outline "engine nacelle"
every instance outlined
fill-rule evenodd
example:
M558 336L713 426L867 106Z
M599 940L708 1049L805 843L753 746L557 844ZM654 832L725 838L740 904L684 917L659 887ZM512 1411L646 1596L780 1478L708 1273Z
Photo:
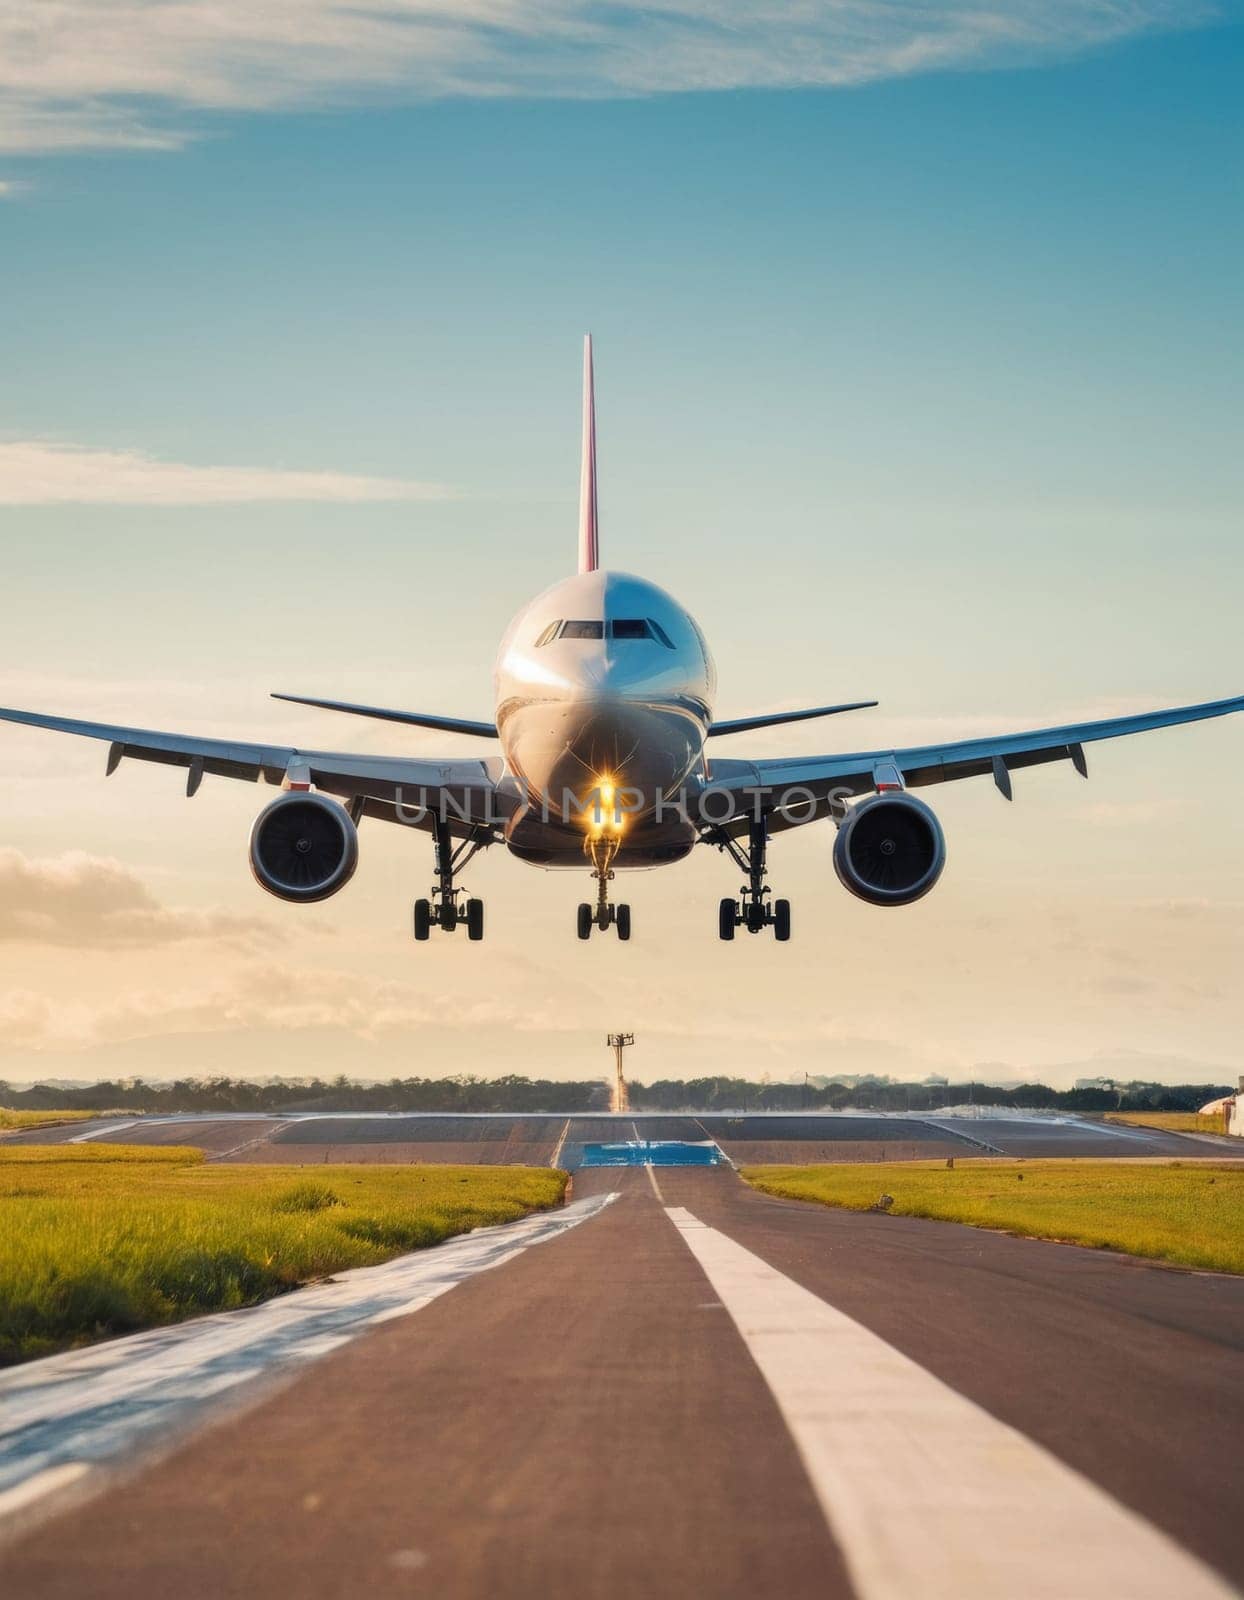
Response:
M906 793L882 793L849 808L835 839L834 864L840 881L854 895L874 905L888 906L909 904L926 894L938 880L945 864L945 840L937 818L926 804Z
M257 882L267 891L286 901L308 903L325 899L340 890L354 874L358 860L358 832L348 812L337 801L312 792L288 792L274 800L257 816L250 835L249 850L250 865Z

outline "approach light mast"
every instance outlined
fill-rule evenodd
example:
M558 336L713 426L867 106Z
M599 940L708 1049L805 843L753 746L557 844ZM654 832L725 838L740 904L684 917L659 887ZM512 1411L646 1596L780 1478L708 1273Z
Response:
M629 1109L629 1096L623 1068L624 1050L635 1043L634 1033L608 1033L607 1044L615 1051L615 1081L613 1089L611 1111L617 1114L626 1113Z

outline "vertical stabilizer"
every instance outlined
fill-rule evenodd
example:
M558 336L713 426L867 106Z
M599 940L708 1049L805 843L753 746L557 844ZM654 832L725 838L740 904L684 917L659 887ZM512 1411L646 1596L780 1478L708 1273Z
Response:
M579 530L579 573L597 571L599 560L596 460L596 442L592 340L589 333L584 342L582 451Z

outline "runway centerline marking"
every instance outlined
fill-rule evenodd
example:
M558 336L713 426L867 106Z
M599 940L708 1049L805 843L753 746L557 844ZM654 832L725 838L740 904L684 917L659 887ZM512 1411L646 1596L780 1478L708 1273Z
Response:
M297 1371L383 1321L412 1313L474 1275L504 1264L527 1248L555 1238L598 1213L616 1197L602 1194L510 1223L480 1229L375 1266L342 1271L332 1279L239 1310L202 1317L27 1363L0 1373L0 1517L59 1487L93 1466L180 1431L225 1395L236 1401L238 1388L259 1377Z
M966 1600L1066 1600L1093 1595L1127 1596L1129 1600L1227 1600L1237 1592L1190 1553L1045 1449L947 1385L875 1334L681 1207L666 1210L733 1320L776 1400L849 1570L859 1600Z

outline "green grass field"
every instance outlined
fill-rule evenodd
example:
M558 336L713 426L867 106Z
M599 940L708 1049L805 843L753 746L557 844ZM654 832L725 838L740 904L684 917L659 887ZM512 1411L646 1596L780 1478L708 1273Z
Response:
M566 1175L549 1169L371 1165L298 1167L206 1164L199 1150L91 1144L75 1146L0 1146L0 1365L204 1312L248 1305L315 1278L433 1244L476 1227L511 1220L561 1203Z
M930 1162L746 1168L741 1175L756 1188L773 1195L858 1210L871 1209L883 1193L893 1196L892 1215L919 1216L1126 1252L1188 1266L1244 1273L1244 1169L1203 1162L1166 1164L1051 1160L1047 1161L959 1161L953 1169Z
M13 1110L0 1107L0 1131L17 1131L49 1127L81 1121L96 1119L107 1114L94 1111L45 1111Z
M1110 1112L1103 1114L1106 1121L1167 1131L1204 1133L1226 1135L1226 1120L1223 1114L1204 1115L1193 1112L1155 1112Z

